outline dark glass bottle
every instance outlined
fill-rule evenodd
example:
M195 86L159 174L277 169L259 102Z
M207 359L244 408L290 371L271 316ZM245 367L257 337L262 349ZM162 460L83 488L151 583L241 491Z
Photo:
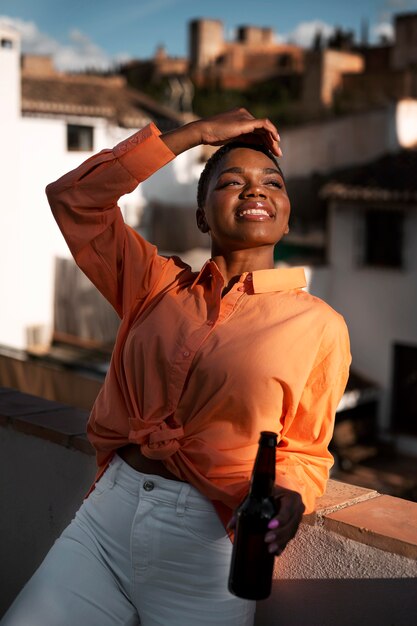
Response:
M236 512L236 525L229 580L229 591L239 597L256 600L265 599L270 595L271 590L274 559L274 555L268 552L268 544L263 540L268 529L268 523L278 512L273 498L275 479L275 454L277 443L277 433L263 431L260 435L259 445L251 480L251 485L248 495L238 508Z

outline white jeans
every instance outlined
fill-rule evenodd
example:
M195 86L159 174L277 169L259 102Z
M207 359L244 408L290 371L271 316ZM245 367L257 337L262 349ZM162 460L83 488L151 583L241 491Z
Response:
M255 603L234 597L226 590L231 551L231 544L211 503L189 484L139 473L116 456L90 496L82 505L75 518L56 542L37 571L24 588L2 620L1 626L176 626L249 626L253 624Z

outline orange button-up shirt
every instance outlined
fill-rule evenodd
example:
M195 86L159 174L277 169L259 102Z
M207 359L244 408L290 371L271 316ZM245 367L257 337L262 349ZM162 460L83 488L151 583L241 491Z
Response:
M278 432L277 483L300 492L308 513L313 510L316 496L322 495L333 459L327 448L333 431L335 411L346 384L350 359L348 336L343 318L321 300L305 292L304 271L300 268L261 270L242 274L230 291L222 298L224 280L216 264L209 260L198 274L176 257L166 258L124 222L117 204L119 197L133 190L136 185L175 157L160 138L158 129L152 124L110 150L104 150L46 188L52 210L76 262L116 310L122 320L107 376L92 411L88 426L88 436L96 450L100 476L117 449L131 441L139 445L144 456L161 460L174 475L192 484L217 505L217 511L234 509L246 493L261 430Z

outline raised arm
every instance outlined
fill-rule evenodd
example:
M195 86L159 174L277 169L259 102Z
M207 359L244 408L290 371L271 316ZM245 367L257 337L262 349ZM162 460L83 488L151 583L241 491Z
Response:
M151 124L110 150L104 150L88 159L78 167L47 186L46 192L53 214L77 264L122 317L131 304L141 293L148 290L161 271L163 259L157 256L155 248L124 223L118 204L119 198L135 189L138 184L168 162L175 156L159 138L160 132Z

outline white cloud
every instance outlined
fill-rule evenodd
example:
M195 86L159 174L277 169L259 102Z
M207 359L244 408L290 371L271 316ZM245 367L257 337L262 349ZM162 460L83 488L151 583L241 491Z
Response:
M307 22L302 22L290 33L281 36L280 39L283 39L290 43L293 43L305 48L310 48L317 33L320 32L322 36L323 40L327 40L333 33L335 29L334 27L323 21L319 20L314 20Z
M389 41L393 41L395 36L393 24L389 22L381 22L376 25L372 27L372 39L378 42L382 39L388 39Z
M35 23L6 16L0 16L0 23L14 28L21 34L21 47L23 53L28 53L46 55L51 55L57 69L65 71L80 71L91 68L103 70L111 68L121 59L126 60L129 55L121 54L114 60L101 48L97 45L86 35L78 30L72 30L68 36L68 42L63 43L40 31Z
M64 70L82 70L86 68L93 68L101 70L108 69L112 64L110 57L98 46L79 30L72 30L69 34L69 45L59 46L54 55L54 60L57 67Z

